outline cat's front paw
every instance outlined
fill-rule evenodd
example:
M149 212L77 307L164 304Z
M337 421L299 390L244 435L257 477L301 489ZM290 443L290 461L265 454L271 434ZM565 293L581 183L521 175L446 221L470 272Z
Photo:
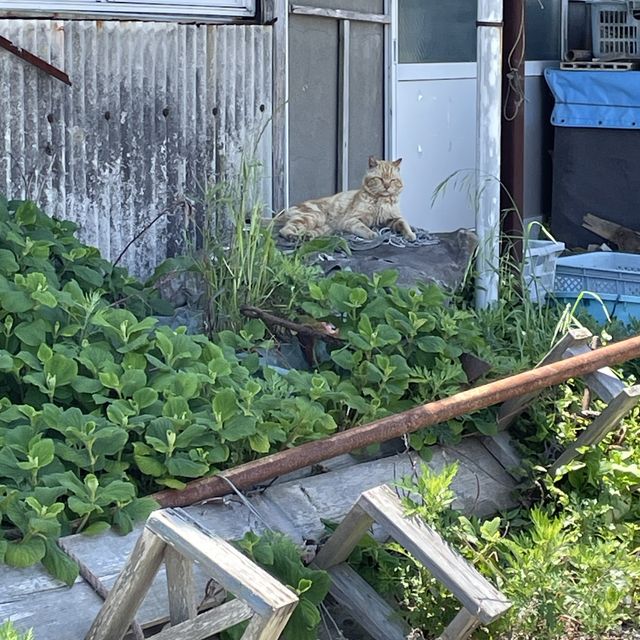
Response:
M416 240L416 236L414 232L409 228L405 230L403 234L405 238L409 241L413 242Z

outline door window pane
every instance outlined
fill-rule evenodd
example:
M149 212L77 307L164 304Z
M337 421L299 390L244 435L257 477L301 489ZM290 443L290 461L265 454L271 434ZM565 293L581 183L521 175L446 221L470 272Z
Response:
M399 63L456 62L474 62L476 58L476 32L477 0L399 0Z
M526 0L526 39L525 44L527 60L560 60L560 36L561 0Z

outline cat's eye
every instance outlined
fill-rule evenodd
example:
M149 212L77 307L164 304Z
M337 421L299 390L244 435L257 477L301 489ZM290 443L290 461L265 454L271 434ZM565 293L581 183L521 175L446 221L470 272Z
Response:
M370 179L372 183L379 184L383 183L382 182L382 179L378 177L374 177Z

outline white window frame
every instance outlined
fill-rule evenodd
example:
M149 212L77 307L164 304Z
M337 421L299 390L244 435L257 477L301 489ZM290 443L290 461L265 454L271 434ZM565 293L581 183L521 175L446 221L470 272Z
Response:
M66 0L59 2L32 0L0 0L0 17L36 17L77 18L152 19L170 20L193 19L200 21L230 21L240 18L252 18L256 16L257 0L197 0L193 1L181 0Z

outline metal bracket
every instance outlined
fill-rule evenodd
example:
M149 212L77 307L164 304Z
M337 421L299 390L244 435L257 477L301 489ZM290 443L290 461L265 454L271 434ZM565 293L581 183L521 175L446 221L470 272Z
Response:
M14 55L41 70L69 86L73 86L67 74L34 54L14 44L9 40L0 35L0 46Z

